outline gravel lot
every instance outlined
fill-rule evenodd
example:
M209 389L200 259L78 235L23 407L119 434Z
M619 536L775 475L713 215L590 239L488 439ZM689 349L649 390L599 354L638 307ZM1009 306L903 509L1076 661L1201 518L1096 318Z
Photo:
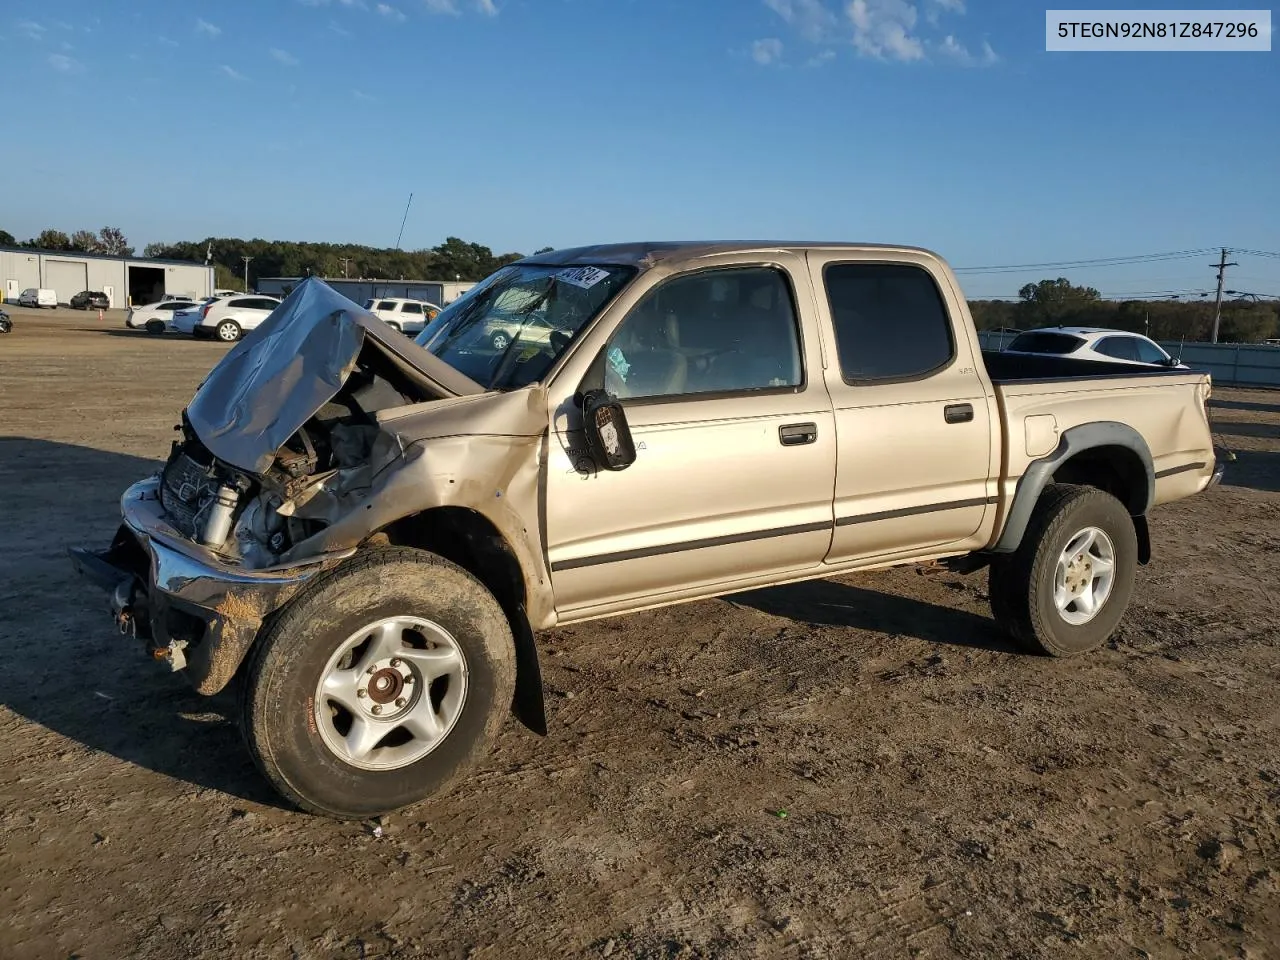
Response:
M988 617L985 576L923 575L911 568L757 592L555 631L541 638L552 735L542 740L510 721L484 768L446 796L375 825L333 823L281 809L246 757L224 701L202 699L112 630L103 595L76 581L63 551L70 542L106 541L116 529L118 493L165 457L179 411L225 346L124 331L122 315L10 309L17 329L0 341L0 958L17 958L804 957L1280 957L1280 613L1280 393L1218 389L1213 408L1219 436L1239 452L1222 487L1153 513L1154 563L1140 571L1134 606L1111 647L1072 663L1021 656L1004 645Z

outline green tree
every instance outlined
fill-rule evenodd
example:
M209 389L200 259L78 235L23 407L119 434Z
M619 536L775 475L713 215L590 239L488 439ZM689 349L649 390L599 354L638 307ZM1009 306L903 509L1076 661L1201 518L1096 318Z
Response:
M66 233L57 229L46 228L35 238L28 241L26 245L33 248L57 251L68 251L72 249L70 239Z
M97 234L92 231L83 229L75 232L70 236L70 245L73 250L91 253L98 252L100 244Z
M1064 277L1053 280L1048 279L1024 285L1019 291L1020 303L1016 315L1018 327L1025 328L1047 325L1066 324L1071 316L1097 312L1082 308L1086 305L1098 304L1101 300L1099 291L1091 287L1074 286Z
M14 235L5 230L0 229L0 245L7 246L16 246L17 242Z
M100 252L113 256L123 257L132 256L134 251L133 247L129 245L124 234L119 228L111 226L104 226L99 233L98 239Z

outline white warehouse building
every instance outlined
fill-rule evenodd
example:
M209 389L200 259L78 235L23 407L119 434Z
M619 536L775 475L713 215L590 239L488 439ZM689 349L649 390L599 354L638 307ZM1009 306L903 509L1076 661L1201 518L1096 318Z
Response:
M200 299L211 295L214 288L214 267L190 262L130 257L119 257L70 251L64 252L0 246L0 278L3 282L3 297L6 302L16 302L23 290L30 288L52 289L59 304L67 304L73 296L85 290L105 293L114 308L158 302L165 293Z

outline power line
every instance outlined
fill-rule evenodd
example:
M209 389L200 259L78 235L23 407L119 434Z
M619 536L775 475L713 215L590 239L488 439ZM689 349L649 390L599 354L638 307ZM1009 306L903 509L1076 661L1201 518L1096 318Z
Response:
M1113 266L1196 258L1215 251L1213 247L1199 249L1119 257L1098 258L1083 260L1017 264L962 267L953 268L956 273L992 273L1011 272L1034 269L1059 269Z

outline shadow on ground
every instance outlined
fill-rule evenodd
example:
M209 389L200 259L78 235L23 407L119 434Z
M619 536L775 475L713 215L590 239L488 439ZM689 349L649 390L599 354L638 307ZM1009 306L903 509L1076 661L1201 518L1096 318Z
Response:
M1019 652L990 618L917 599L869 590L834 580L815 580L797 584L761 589L726 597L729 602L809 624L848 627L891 635L913 636L927 642L1000 652Z
M1225 462L1222 486L1248 488L1265 492L1280 492L1280 452L1233 449L1236 460Z
M256 771L233 723L234 699L228 692L211 699L196 694L183 679L147 658L141 641L120 636L112 622L105 593L76 576L65 550L76 543L106 544L119 523L118 498L127 485L156 471L156 461L63 443L0 436L0 486L14 494L0 522L0 704L32 722L93 749L166 776L265 805L280 806L280 800Z
M1210 401L1209 405L1211 412L1216 409L1237 410L1247 411L1280 413L1280 399L1275 403L1266 403L1251 401L1224 400L1215 398Z

